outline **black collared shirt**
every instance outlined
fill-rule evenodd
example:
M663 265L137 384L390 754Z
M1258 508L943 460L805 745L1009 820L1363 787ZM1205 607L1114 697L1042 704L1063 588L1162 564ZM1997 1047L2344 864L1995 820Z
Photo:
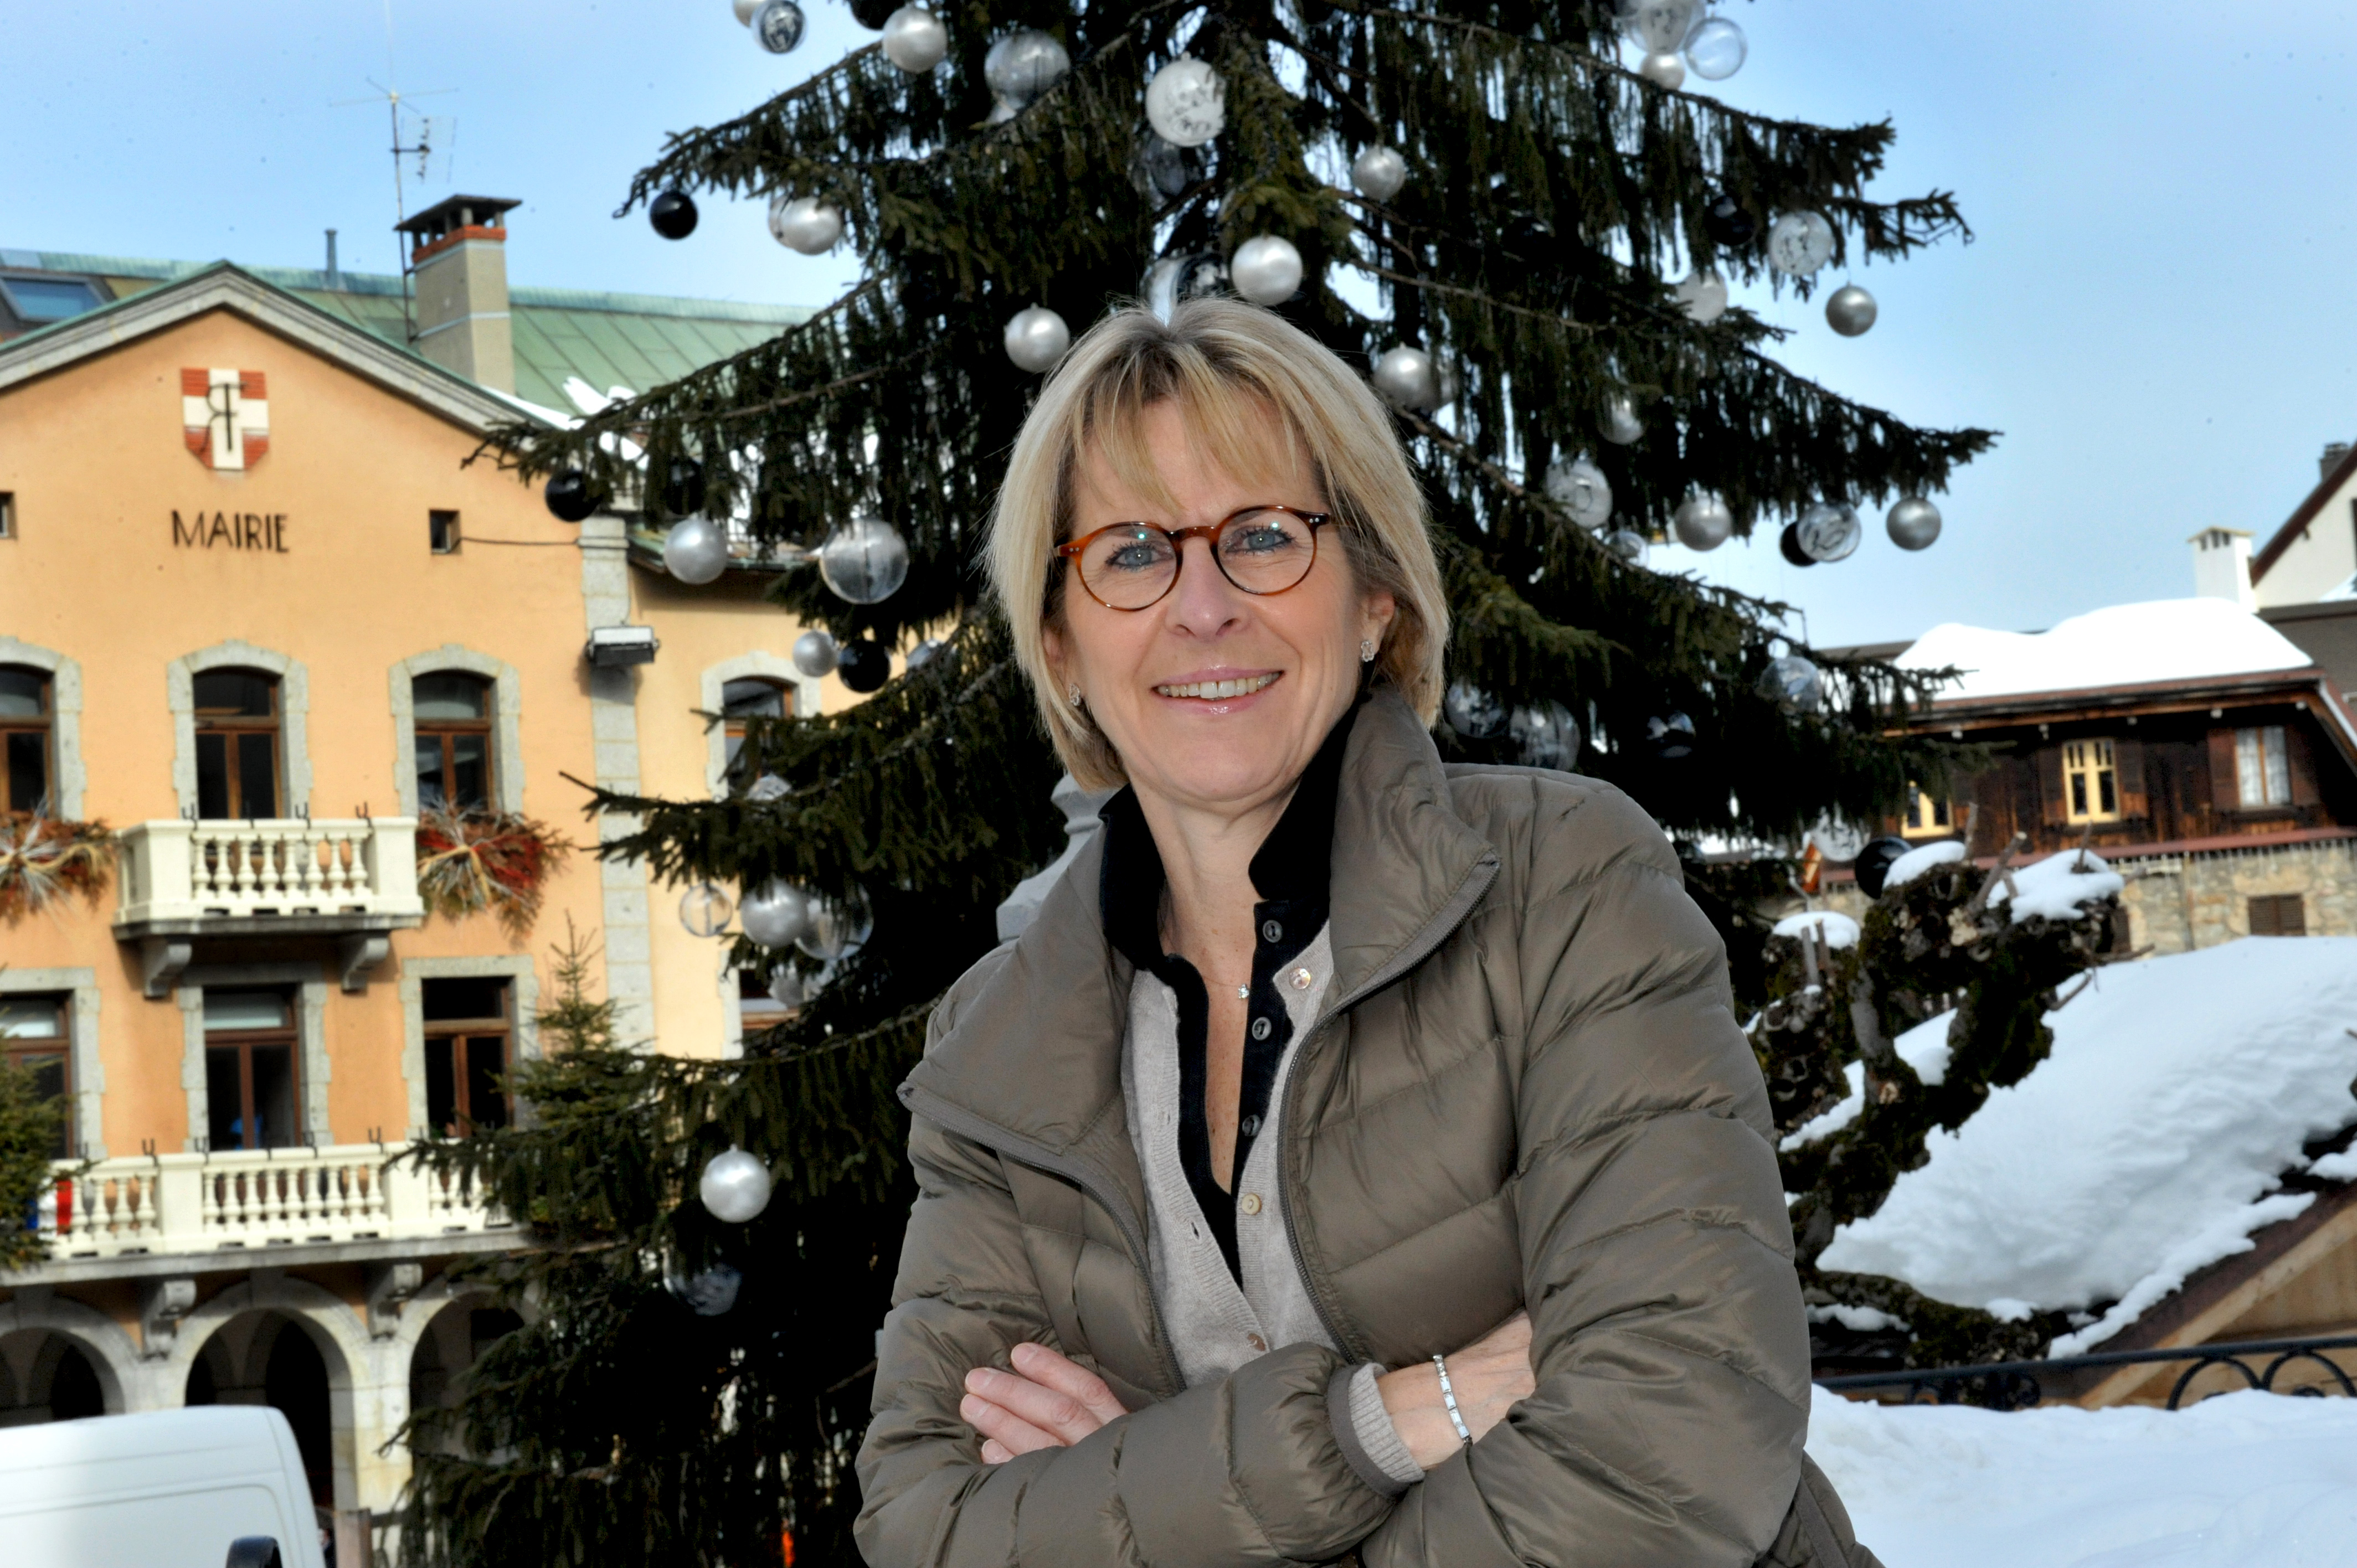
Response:
M1258 897L1233 1166L1224 1187L1214 1176L1207 1120L1208 995L1204 980L1187 959L1162 950L1159 929L1167 874L1133 789L1124 788L1101 811L1105 840L1100 890L1101 914L1109 940L1131 963L1168 983L1176 996L1180 1100L1179 1155L1190 1187L1232 1274L1242 1283L1233 1188L1267 1117L1277 1070L1294 1032L1277 982L1281 972L1327 924L1336 798L1344 749L1358 710L1355 704L1333 727L1301 778L1290 803L1252 859L1249 873Z

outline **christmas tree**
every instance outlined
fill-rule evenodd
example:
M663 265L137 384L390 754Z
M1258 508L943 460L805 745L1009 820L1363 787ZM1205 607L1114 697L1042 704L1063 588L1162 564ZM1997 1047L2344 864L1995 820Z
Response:
M895 1084L916 1057L931 1000L996 940L995 906L1064 842L1047 796L1059 772L982 585L977 552L1005 456L1061 341L1121 302L1229 288L1275 309L1369 373L1397 407L1452 594L1448 755L1575 768L1629 789L1688 851L1696 895L1732 937L1740 989L1765 994L1753 903L1785 879L1781 862L1706 860L1709 840L1787 843L1828 814L1860 820L1945 768L1940 748L1905 735L1923 677L1799 646L1773 606L1643 564L1648 539L1705 543L1808 517L1791 546L1832 559L1856 540L1856 505L1937 491L1989 435L1921 430L1787 371L1771 355L1780 332L1724 296L1730 281L1810 293L1824 267L1893 260L1965 228L1948 195L1870 199L1891 127L1826 128L1747 114L1670 81L1740 61L1740 34L1689 0L1222 5L980 0L930 12L853 0L884 36L732 123L678 135L629 192L670 235L693 230L692 192L768 200L782 243L856 246L865 275L853 291L773 340L562 429L518 424L499 436L500 458L573 503L638 510L652 526L737 521L769 546L810 550L854 528L906 544L907 577L879 598L856 571L782 574L772 597L804 624L827 628L862 674L920 637L937 644L866 703L835 715L751 723L728 800L669 801L599 794L590 807L636 823L605 846L669 879L806 890L823 908L802 951L739 940L736 956L809 1000L737 1063L659 1061L577 1028L576 1059L519 1085L540 1122L435 1151L544 1229L553 1245L527 1271L538 1316L479 1369L459 1409L427 1433L408 1545L417 1558L490 1563L774 1562L785 1530L800 1562L852 1564L850 1472L907 1198ZM697 1197L697 1173L733 1144L770 1165L779 1193L749 1225L717 1223ZM752 20L765 38L792 32L791 0L771 0Z

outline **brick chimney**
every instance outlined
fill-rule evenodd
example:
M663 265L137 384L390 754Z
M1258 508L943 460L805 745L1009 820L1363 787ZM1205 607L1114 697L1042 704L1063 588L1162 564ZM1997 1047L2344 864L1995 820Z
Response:
M2328 479L2347 457L2351 449L2351 443L2336 441L2328 443L2324 446L2319 458L2320 477Z
M2251 535L2247 532L2212 526L2198 532L2190 539L2194 553L2195 590L2197 596L2222 598L2233 602L2245 610L2255 611L2257 604L2250 575Z
M502 215L522 203L511 199L462 195L447 198L395 226L411 239L409 263L415 294L414 346L426 358L488 388L512 393L515 385Z

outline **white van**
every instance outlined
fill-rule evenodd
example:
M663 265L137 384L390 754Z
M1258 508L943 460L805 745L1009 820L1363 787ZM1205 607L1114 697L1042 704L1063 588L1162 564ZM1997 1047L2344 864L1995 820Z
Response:
M234 1544L274 1539L282 1568L324 1568L317 1523L296 1439L283 1413L266 1406L236 1405L91 1418L0 1430L0 1560L10 1568L225 1568ZM269 1554L249 1543L239 1552L239 1568L262 1568Z

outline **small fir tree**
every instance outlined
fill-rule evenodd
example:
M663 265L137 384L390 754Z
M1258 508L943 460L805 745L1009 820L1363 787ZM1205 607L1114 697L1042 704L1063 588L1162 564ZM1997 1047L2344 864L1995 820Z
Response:
M52 1160L65 1109L62 1097L43 1092L35 1069L0 1058L0 1271L20 1269L38 1262L48 1254L38 1226L41 1200L50 1193L58 1177Z

